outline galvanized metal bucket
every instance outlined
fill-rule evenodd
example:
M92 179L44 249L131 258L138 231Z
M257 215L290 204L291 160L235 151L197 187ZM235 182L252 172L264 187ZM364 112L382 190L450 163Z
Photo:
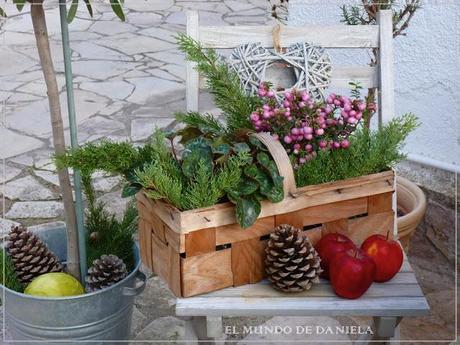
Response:
M141 263L139 255L139 249L135 245L135 269L122 281L104 290L79 296L60 298L46 298L30 296L13 291L0 285L5 290L4 307L4 317L6 321L8 332L13 341L20 340L22 344L37 344L37 340L45 343L62 344L76 343L81 344L127 344L130 334L134 298L144 290L146 282L146 276L139 269ZM61 226L42 230L38 234L55 254L62 260L66 259L66 230ZM139 286L135 286L138 279L142 282Z

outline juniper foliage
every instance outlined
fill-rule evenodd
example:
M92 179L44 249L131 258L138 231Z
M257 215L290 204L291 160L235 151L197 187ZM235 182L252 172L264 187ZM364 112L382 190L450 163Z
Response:
M13 263L10 258L3 249L0 249L0 284L14 291L23 293L24 287L20 282L16 275Z
M129 270L134 269L134 260L133 247L134 243L133 236L137 230L138 220L138 214L137 209L134 203L130 202L124 213L123 217L120 221L112 214L107 211L103 203L99 203L88 209L85 226L87 233L86 241L87 243L87 256L88 268L92 265L93 261L97 259L102 255L114 254L123 260Z
M176 38L180 50L185 53L186 59L195 62L197 71L206 77L207 85L214 97L216 105L222 110L225 115L228 128L230 132L244 128L251 128L251 124L249 120L249 114L260 104L260 100L256 97L245 92L241 85L239 77L235 72L230 70L229 66L218 55L214 49L204 49L201 44L185 34L178 34Z
M296 182L299 187L329 182L376 173L390 169L406 157L401 151L405 140L410 132L411 132L420 125L415 115L409 113L400 117L395 118L378 130L372 131L365 127L358 129L350 138L350 147L345 150L337 150L320 152L315 159L303 165L296 170Z

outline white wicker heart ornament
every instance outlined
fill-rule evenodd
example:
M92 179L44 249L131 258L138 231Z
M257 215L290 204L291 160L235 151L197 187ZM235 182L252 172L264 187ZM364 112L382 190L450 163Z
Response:
M284 92L289 89L308 90L313 97L318 100L324 99L324 90L329 86L332 67L330 56L325 52L324 48L311 45L307 43L297 43L288 47L285 52L279 53L265 48L259 43L248 43L235 48L229 57L228 62L231 67L238 75L245 90L251 93L257 93L260 83L267 80L267 71L272 68L282 65L291 69L294 75L294 84L286 88L276 91L276 97L278 102L282 101Z

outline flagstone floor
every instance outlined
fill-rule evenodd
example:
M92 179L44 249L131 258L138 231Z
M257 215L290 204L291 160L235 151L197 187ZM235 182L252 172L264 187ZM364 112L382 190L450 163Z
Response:
M201 22L211 25L262 24L271 22L267 15L268 2L264 0L226 0L222 1L170 0L125 0L126 23L122 23L115 16L107 3L94 2L94 19L90 19L82 5L70 28L79 142L84 143L103 138L141 142L148 138L155 126L166 128L173 126L172 114L185 108L184 76L185 72L183 56L176 50L173 35L185 30L185 9L200 10ZM0 159L5 159L6 167L0 178L5 202L1 201L0 231L7 231L11 225L19 222L31 225L62 219L63 211L55 168L50 158L52 154L51 129L45 87L39 65L28 7L20 15L9 2L2 6L10 16L7 20L0 19ZM455 329L452 306L454 280L446 260L419 235L414 243L411 256L434 311L430 317L404 320L401 335L407 339L448 339ZM158 277L151 276L144 294L137 299L134 317L133 340L177 339L183 332L182 322L173 316L175 300ZM264 323L280 325L317 324L333 326L337 324L352 325L362 320L347 318L303 318L243 319L233 318L224 320L229 325L255 325ZM52 50L60 88L64 90L62 49L60 41L59 12L54 1L48 1L46 12ZM113 212L121 213L126 202L120 198L120 180L116 177L110 177L99 174L94 177L94 184L99 196ZM213 110L214 106L209 96L203 95L202 109ZM228 337L244 345L258 337L252 335L242 340L243 336ZM61 98L64 119L67 117L65 93ZM284 337L289 341L308 340L319 345L319 340ZM263 338L266 344L277 344L280 338ZM352 338L340 339L352 344ZM70 133L66 127L67 140Z

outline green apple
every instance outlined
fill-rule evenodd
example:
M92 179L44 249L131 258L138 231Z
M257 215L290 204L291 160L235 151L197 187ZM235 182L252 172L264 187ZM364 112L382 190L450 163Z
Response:
M26 294L35 296L52 297L57 297L74 296L84 294L85 290L78 280L68 274L60 272L55 272L51 273L47 273L39 276L32 281L27 287L24 292Z

